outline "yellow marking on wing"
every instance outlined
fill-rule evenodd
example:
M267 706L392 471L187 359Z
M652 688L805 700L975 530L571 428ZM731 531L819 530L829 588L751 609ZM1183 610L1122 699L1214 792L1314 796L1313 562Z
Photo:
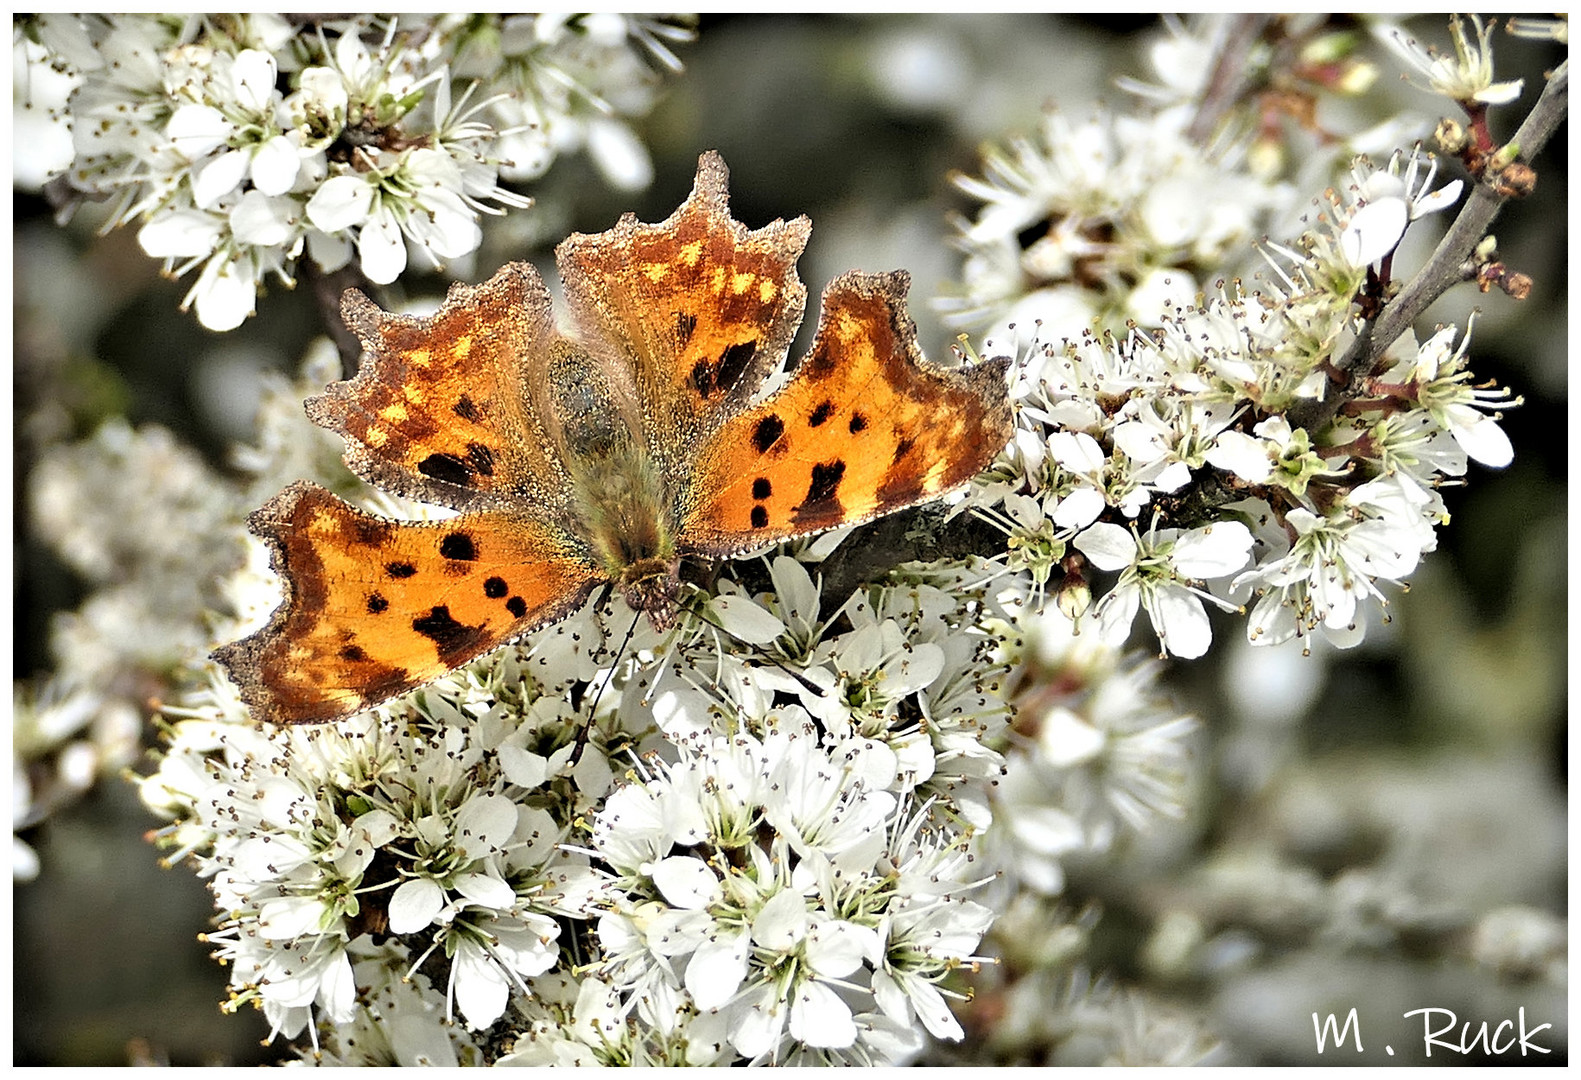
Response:
M403 395L409 401L415 404L421 404L425 397L425 392L423 387L415 382L411 382L403 387Z
M734 294L739 295L743 294L756 278L755 274L744 272L733 274L731 280L731 289Z
M408 419L409 415L404 405L399 402L395 402L380 410L379 416L388 422L397 423L403 422Z
M699 239L682 246L680 250L681 261L688 267L694 266L699 260L704 244L703 240Z
M711 280L711 287L713 292L718 293L723 292L725 285L726 271L724 267L716 267L712 273Z
M760 301L765 304L771 301L778 291L777 285L771 280L764 278L759 285L759 289Z
M382 447L388 440L388 432L382 428L375 426L370 426L363 435L363 441L371 447L376 449Z
M652 262L643 266L642 271L649 280L656 283L662 280L670 273L671 269L668 264L660 262Z
M431 361L431 351L426 348L419 348L407 353L408 362L417 367L427 367Z
M463 335L458 337L453 347L453 353L455 358L459 360L463 360L469 355L472 344L472 339L471 335Z

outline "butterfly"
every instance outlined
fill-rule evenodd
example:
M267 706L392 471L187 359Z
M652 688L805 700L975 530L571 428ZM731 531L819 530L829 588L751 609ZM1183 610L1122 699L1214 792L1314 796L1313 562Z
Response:
M667 221L645 225L628 213L608 232L570 235L555 251L570 316L566 332L557 327L551 296L537 271L525 262L509 263L480 286L457 284L430 318L386 313L355 289L345 293L341 312L365 350L357 374L306 402L310 419L344 437L348 467L374 486L459 512L437 522L403 522L364 512L312 482L296 482L248 517L249 529L266 542L287 596L260 631L215 651L257 719L280 723L335 720L402 694L577 610L596 587L607 583L662 630L676 618L683 558L722 559L916 505L964 485L1004 450L1012 430L1003 359L947 370L923 359L905 304L907 273L845 273L827 287L812 348L779 389L758 402L767 381L782 369L807 296L794 266L811 233L806 216L749 230L729 214L727 167L716 152L701 156L692 192Z

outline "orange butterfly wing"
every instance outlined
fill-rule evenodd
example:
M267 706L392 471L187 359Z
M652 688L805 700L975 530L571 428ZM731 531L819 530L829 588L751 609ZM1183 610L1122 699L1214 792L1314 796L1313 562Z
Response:
M942 369L923 360L904 301L910 278L906 273L852 274L842 275L826 289L818 331L810 353L776 396L733 417L702 444L682 515L679 544L687 551L719 557L841 525L857 523L931 499L970 480L1002 451L1011 437L1011 412L1003 382L1008 359L959 370Z
M581 604L601 576L577 542L542 524L503 512L483 511L432 523L399 523L359 511L319 486L298 481L249 517L249 526L270 545L274 570L287 582L290 594L262 631L215 651L258 718L283 723L334 720L425 684L535 628L565 617Z
M693 445L732 413L746 407L770 373L781 367L805 307L806 291L794 268L811 230L806 217L750 230L730 216L727 188L728 172L717 152L701 156L692 193L671 217L659 224L642 224L629 213L609 232L568 237L555 249L566 297L583 340L610 369L629 372L639 396L647 448L662 465L679 471L689 468Z
M526 263L511 263L480 286L454 285L434 316L423 318L385 313L355 289L346 293L342 306L345 319L364 345L364 358L355 379L332 384L306 404L310 418L347 439L346 461L355 473L380 487L418 500L464 509L530 495L539 509L556 512L566 505L566 481L561 463L550 456L539 404L555 334L551 299L537 271Z

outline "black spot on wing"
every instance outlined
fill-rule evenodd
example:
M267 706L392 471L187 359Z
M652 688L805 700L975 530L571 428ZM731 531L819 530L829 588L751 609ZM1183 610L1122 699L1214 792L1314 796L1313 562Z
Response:
M865 416L859 412L853 412L849 425L849 432L854 435L860 433L868 426L868 422Z
M764 506L760 505L755 505L752 509L750 515L751 524L753 528L761 529L767 527L769 520L768 512Z
M441 542L439 550L441 555L447 559L459 561L474 561L477 557L476 545L470 534L458 531L447 534Z
M359 646L355 645L347 645L340 650L340 655L342 659L355 663L365 661L367 658L365 651Z
M393 578L400 579L410 578L416 574L416 569L411 563L403 562L393 562L386 564L385 568L388 575Z
M453 412L458 416L469 421L476 422L481 418L482 412L474 401L467 394L463 393L453 407Z
M810 427L819 427L828 420L835 410L834 402L826 400L817 406L810 416L808 422Z
M754 339L729 346L725 349L718 362L714 380L720 389L728 392L737 382L750 364L755 354L758 342Z
M455 455L444 453L433 453L417 465L418 472L433 479L459 486L469 486L471 482L472 470L468 463Z
M471 468L477 473L484 476L492 476L494 471L495 459L491 448L483 444L475 442L468 442L466 459Z
M526 614L527 608L526 602L519 596L511 596L505 605L512 615L517 618L521 618Z
M493 576L485 580L483 587L484 595L492 599L498 599L507 595L509 588L504 579L497 576Z
M807 495L802 505L806 507L815 504L828 502L836 498L846 467L844 460L837 460L814 465Z
M766 453L780 438L784 430L784 423L777 415L771 414L758 421L752 435L752 442L755 449L760 453Z
M435 644L440 660L448 664L459 663L475 654L487 640L482 628L468 626L457 621L451 615L447 606L441 605L432 608L428 614L413 620L412 626L415 631L431 640Z
M706 360L700 360L695 363L689 378L690 383L698 395L706 399L714 392L714 374L712 365Z
M846 467L843 459L813 465L807 496L793 512L793 520L798 524L816 528L823 528L838 523L845 511L837 495Z
M367 610L370 614L379 614L388 609L389 605L389 601L380 594L375 592L368 595L366 602Z
M754 479L752 490L752 497L757 500L763 500L771 497L772 489L771 483L767 477L759 477Z

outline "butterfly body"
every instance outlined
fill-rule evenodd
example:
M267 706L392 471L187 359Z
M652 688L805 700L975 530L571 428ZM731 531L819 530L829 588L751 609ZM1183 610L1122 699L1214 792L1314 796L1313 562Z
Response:
M455 285L437 313L427 319L387 314L353 290L342 309L366 350L357 376L308 401L310 417L346 437L349 467L374 485L459 512L439 523L396 522L360 511L313 484L295 483L251 516L249 526L267 542L289 594L261 631L216 651L259 718L281 722L335 719L431 681L483 653L573 612L596 586L607 582L662 629L675 618L682 558L719 559L911 506L961 485L992 461L1011 435L1003 359L954 372L923 361L904 303L907 275L846 273L827 288L813 348L776 392L764 385L782 367L806 297L793 266L809 235L805 217L750 231L729 216L724 162L711 153L701 159L693 193L668 221L649 226L628 215L607 233L570 236L556 252L572 320L566 332L556 326L548 290L528 263L509 264L481 286Z

